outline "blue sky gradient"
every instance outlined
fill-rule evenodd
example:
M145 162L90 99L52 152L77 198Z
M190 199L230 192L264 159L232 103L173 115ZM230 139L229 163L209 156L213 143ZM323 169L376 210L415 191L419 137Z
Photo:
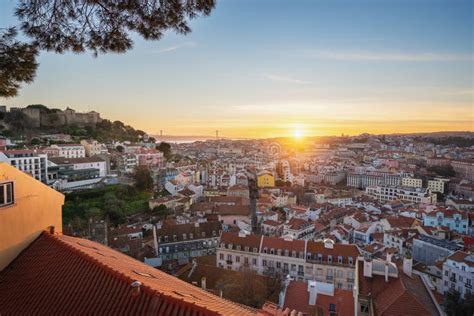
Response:
M297 128L307 135L345 134L448 130L473 130L473 2L457 0L409 1L381 1L333 0L329 1L221 0L209 17L191 21L193 32L186 36L169 33L159 42L147 42L136 36L134 49L125 54L100 55L97 59L88 53L82 55L42 53L36 81L24 87L17 98L0 99L0 103L15 106L39 103L61 108L70 106L78 110L97 110L105 117L121 120L152 133L163 129L166 134L195 135L212 135L217 128L222 136L266 137L289 135ZM17 24L12 14L16 1L4 0L0 2L0 28Z

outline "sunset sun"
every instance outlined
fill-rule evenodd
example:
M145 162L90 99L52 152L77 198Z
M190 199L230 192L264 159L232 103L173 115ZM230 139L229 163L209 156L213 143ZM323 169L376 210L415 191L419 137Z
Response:
M293 138L298 139L302 138L303 134L302 130L300 129L295 129L293 132Z

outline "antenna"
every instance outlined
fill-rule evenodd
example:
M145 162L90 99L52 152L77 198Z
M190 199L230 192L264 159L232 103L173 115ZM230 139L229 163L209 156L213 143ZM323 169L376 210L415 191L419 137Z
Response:
M219 137L218 134L218 130L215 131L216 135L216 139L220 138Z

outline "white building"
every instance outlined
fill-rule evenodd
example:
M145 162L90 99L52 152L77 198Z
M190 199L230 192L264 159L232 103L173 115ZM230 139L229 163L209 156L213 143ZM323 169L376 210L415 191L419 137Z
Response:
M70 158L81 158L86 157L86 152L84 146L80 144L57 144L49 146L52 148L58 149L59 151L59 157Z
M446 184L450 181L448 180L450 179L436 178L432 180L428 180L427 184L427 188L432 192L437 192L444 193L445 191Z
M406 178L402 178L402 186L405 187L418 188L422 188L422 179L413 178L409 177L404 177Z
M404 188L392 186L377 186L373 187L366 187L366 194L374 197L383 202L397 200L408 202L416 203L433 204L437 202L437 198L436 194L432 193L426 188Z
M464 298L466 294L472 293L472 289L474 281L474 256L462 251L457 251L449 256L446 260L443 265L443 288L445 293L451 290L454 290L460 293L461 297Z
M34 150L11 150L0 152L0 161L7 163L23 172L30 174L36 179L44 183L48 183L47 177L48 173L47 158L47 154Z

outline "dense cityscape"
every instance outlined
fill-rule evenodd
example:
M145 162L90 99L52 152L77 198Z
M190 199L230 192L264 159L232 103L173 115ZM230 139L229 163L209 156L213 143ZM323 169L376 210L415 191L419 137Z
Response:
M403 135L371 135L320 137L304 137L296 131L291 138L234 140L216 137L211 140L168 144L159 140L162 135L150 136L118 121L109 122L96 112L80 113L72 109L52 110L39 104L23 108L2 109L4 129L0 154L2 174L7 181L1 185L2 205L11 207L10 213L0 213L1 222L13 226L0 232L1 240L16 241L10 230L31 221L57 232L96 242L136 259L153 270L159 270L241 306L248 306L246 312L267 315L300 314L377 315L409 314L415 309L426 315L441 315L450 309L466 310L472 306L472 287L474 272L474 216L474 134L470 132L449 132ZM49 206L30 218L17 217L19 212L37 212L28 208L35 204ZM99 126L111 124L123 132L116 134L101 135ZM7 271L1 278L7 288L20 277ZM8 250L2 258L2 268L6 267L19 252ZM20 254L19 261L39 247L38 240ZM85 136L94 132L102 141ZM65 198L58 198L56 191L63 193ZM69 130L72 134L52 132ZM38 180L50 188L38 185Z
M4 0L0 2L0 316L156 315L161 316L474 316L474 0Z

